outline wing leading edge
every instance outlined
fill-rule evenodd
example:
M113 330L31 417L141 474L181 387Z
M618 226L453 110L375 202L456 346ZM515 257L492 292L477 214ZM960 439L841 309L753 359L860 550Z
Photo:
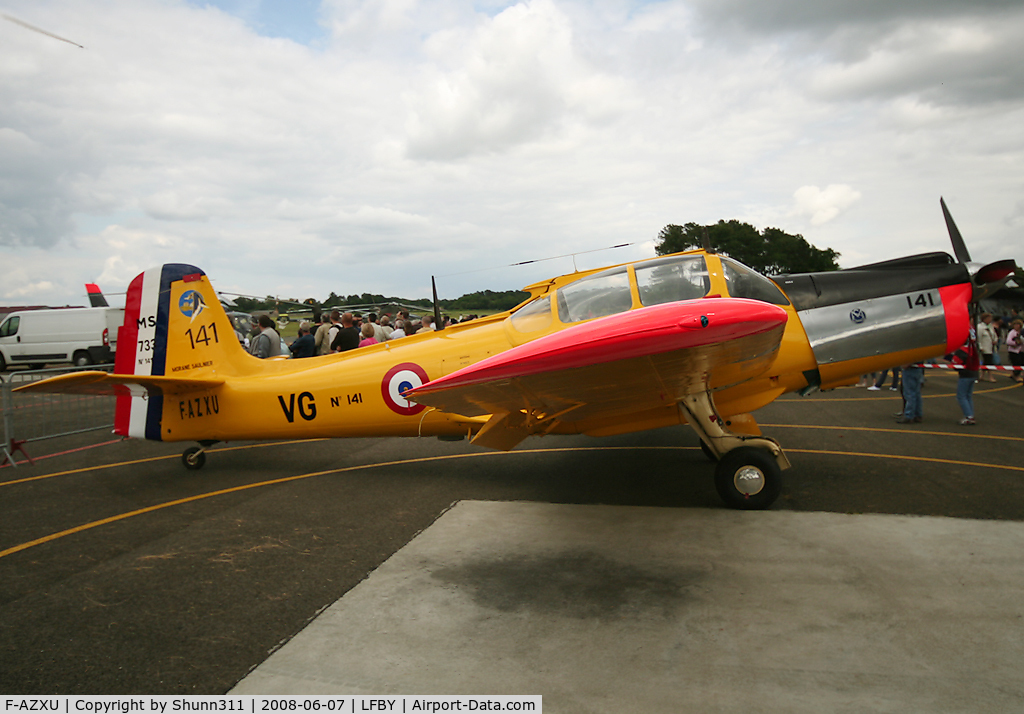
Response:
M671 407L688 394L731 386L763 374L775 359L788 316L783 308L759 301L736 298L716 298L676 302L642 308L577 325L501 353L406 392L406 398L444 411L469 417L492 416L474 439L474 443L509 450L528 435L548 433L558 424L574 423L578 431L586 431L587 425L618 418L625 420L653 409Z

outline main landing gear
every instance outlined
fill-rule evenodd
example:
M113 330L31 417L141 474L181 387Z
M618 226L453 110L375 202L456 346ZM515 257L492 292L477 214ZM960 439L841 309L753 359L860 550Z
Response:
M759 510L769 508L781 491L781 471L791 465L777 441L766 437L741 435L727 430L715 411L709 394L704 392L684 398L680 406L687 420L700 437L703 452L712 460L717 460L715 475L716 490L729 507L746 510Z
M193 470L199 470L204 466L206 458L205 453L206 449L219 442L215 441L201 441L199 446L188 447L182 454L182 462L186 469Z

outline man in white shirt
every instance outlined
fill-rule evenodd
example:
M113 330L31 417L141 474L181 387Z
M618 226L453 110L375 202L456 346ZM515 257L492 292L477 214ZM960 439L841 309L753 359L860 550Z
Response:
M977 341L978 349L981 354L984 365L995 365L994 355L997 341L997 336L995 328L992 324L993 316L986 312L981 315L981 321L977 326ZM995 382L995 376L990 370L983 370L978 381L984 381Z

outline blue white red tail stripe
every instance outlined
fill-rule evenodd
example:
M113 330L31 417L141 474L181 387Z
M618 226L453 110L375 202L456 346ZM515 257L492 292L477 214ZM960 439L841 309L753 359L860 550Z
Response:
M167 264L146 271L131 281L126 298L125 321L119 334L118 348L115 360L115 373L151 376L165 375L171 284L187 275L203 273L197 267L184 264ZM131 390L118 397L114 432L123 435L161 441L161 418L164 398L160 395L145 396L143 389Z

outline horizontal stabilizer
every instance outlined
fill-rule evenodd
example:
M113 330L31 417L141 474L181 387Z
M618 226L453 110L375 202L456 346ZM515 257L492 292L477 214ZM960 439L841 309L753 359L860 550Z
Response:
M222 378L190 378L138 375L121 375L98 371L82 371L55 377L23 385L12 391L19 392L50 393L71 393L101 395L117 395L140 394L139 389L143 390L150 396L169 394L180 394L214 388L224 383Z

